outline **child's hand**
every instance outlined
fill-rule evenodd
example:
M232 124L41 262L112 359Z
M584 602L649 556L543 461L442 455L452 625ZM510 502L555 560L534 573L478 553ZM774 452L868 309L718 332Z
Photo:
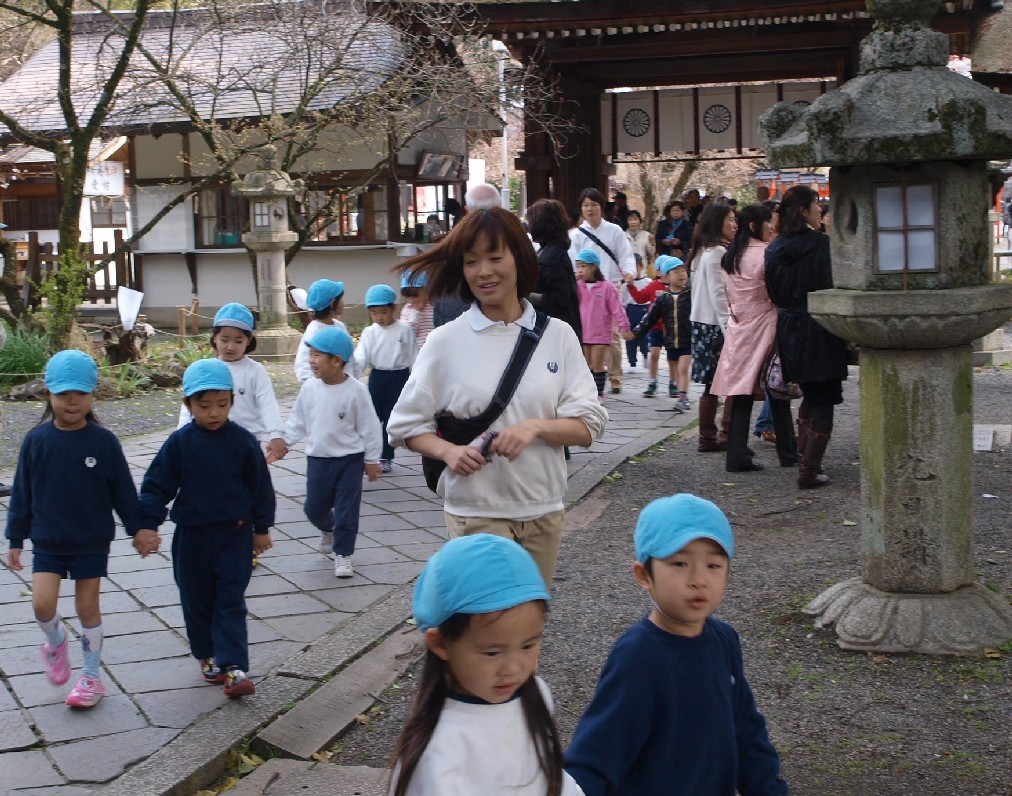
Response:
M269 532L264 534L255 533L253 537L253 550L254 554L259 556L274 546Z
M284 458L290 450L282 438L276 438L269 441L267 445L267 449L265 457L267 464L271 464Z
M381 471L378 463L366 463L364 466L364 470L369 482L376 482L381 476Z
M22 548L10 548L7 554L6 559L7 565L14 571L22 571L24 568L21 562L21 556Z
M633 282L634 278L632 274L624 274L623 277L623 281L625 284L629 284Z
M636 335L631 331L626 331L621 333L623 339L627 341L631 341L636 339Z
M133 538L133 545L136 551L143 557L147 557L150 553L157 552L160 547L161 539L155 530L148 529L142 529L137 531Z

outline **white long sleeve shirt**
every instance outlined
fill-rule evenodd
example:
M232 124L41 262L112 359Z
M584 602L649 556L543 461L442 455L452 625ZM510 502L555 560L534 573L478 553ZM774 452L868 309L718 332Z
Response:
M365 385L348 375L342 383L329 385L314 376L303 384L284 429L283 437L286 444L291 447L303 439L307 440L306 454L310 456L334 458L360 453L365 453L365 463L378 463L381 454L382 428Z
M413 773L407 792L408 796L542 796L547 792L547 782L540 767L535 746L524 717L520 698L499 704L471 703L450 697L445 700L432 736ZM563 772L562 796L582 796L583 792L571 776ZM538 684L551 711L552 703L548 686L537 677ZM396 785L398 772L394 772L390 793Z
M624 274L629 274L636 278L637 274L634 254L624 230L616 224L603 220L595 230L587 221L582 221L580 227L569 230L570 242L568 253L575 269L576 258L580 250L588 249L597 253L600 259L600 269L605 278L617 286L622 280ZM589 229L604 244L608 247L617 259L618 263L586 234L579 232L581 228Z
M234 384L234 402L228 418L254 434L260 441L276 439L282 436L283 423L278 403L270 377L263 365L247 356L237 361L225 363L231 372ZM192 415L184 403L181 407L177 428L185 427L192 419Z
M729 317L729 309L723 271L721 261L726 249L722 246L715 246L702 250L691 263L691 278L692 300L690 315L691 321L720 327L722 331L726 330Z
M534 328L535 309L524 299L524 313L516 323L493 322L482 314L476 302L459 318L433 330L417 357L416 363L386 426L391 445L404 445L405 439L436 431L435 416L444 410L461 419L476 416L487 408L507 366L521 330ZM446 511L454 515L529 520L562 509L568 481L563 447L536 438L513 462L498 455L479 471L465 477L444 469L438 487ZM602 436L608 414L597 398L596 387L574 331L568 324L551 318L509 404L490 429L497 431L526 419L580 418L587 426L592 441ZM478 438L470 444L480 446Z
M407 323L399 319L387 326L383 326L374 323L366 327L362 332L354 353L354 372L360 374L368 367L378 370L398 370L409 369L414 362L417 351L414 329Z
M347 326L339 320L335 320L332 324L325 323L321 321L313 320L307 326L297 350L294 365L294 373L301 384L314 377L309 364L309 347L307 343L316 333L332 325L336 326L347 332Z

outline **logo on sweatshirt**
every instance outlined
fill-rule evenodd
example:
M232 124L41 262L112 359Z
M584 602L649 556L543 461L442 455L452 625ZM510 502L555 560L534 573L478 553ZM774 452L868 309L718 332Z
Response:
M558 363L550 360L547 364L547 368L550 373L557 373L559 369Z
M240 387L236 389L240 395L245 395L246 391L244 387Z
M87 468L94 468L97 464L97 459L90 456L85 458L84 462Z
M345 418L345 414L347 414L343 411L339 413L339 419L343 420Z

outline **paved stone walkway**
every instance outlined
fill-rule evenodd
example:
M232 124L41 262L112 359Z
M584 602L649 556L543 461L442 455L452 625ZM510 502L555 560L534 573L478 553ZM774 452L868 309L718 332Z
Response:
M72 796L95 793L185 731L211 721L229 702L218 687L206 686L189 654L168 552L173 527L168 522L162 528L163 552L141 560L125 536L114 541L100 603L104 617L103 679L108 695L96 708L79 712L62 703L71 684L58 688L46 681L39 654L41 634L33 619L30 602L30 565L20 574L0 566L0 793ZM391 474L364 488L353 579L334 579L332 561L317 550L319 534L303 516L306 456L299 445L271 469L278 500L273 549L261 559L247 593L252 676L257 683L311 646L411 581L445 538L441 501L425 487L418 456L399 451ZM668 411L674 400L642 397L647 375L641 367L627 370L623 395L607 396L610 419L605 436L588 451L573 450L567 502L577 501L615 466L696 419L695 407L684 415ZM123 439L125 451L138 484L167 433ZM71 583L65 580L59 607L72 640L71 661L77 675L82 663ZM255 697L257 712L270 716L283 710L291 695L270 693L269 683ZM6 526L7 499L0 499L0 526ZM166 771L165 793L179 777ZM286 414L293 399L281 403Z

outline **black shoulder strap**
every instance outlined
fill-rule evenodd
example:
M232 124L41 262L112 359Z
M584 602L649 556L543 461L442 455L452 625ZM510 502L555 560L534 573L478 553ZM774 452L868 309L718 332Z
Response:
M523 329L519 336L510 360L493 396L491 403L481 414L473 418L488 427L499 417L511 400L534 351L543 335L549 321L549 316L537 310L534 329Z
M608 254L617 266L620 266L616 256L599 238L586 228L580 225L579 231L589 238L601 248L604 252Z

